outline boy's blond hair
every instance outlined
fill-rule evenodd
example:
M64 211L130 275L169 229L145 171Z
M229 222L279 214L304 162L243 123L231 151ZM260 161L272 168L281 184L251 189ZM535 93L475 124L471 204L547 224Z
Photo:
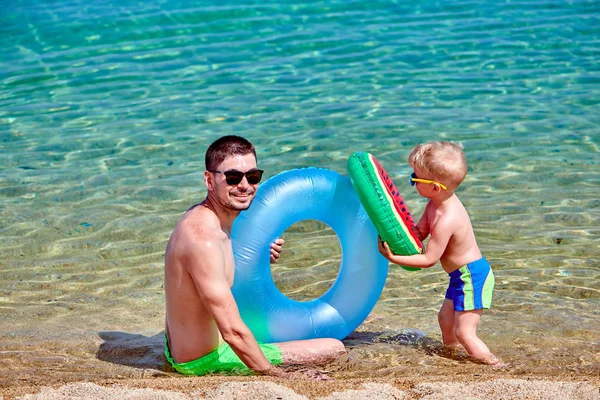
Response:
M441 182L453 188L457 188L463 181L467 173L467 163L462 144L453 142L442 141L430 142L417 145L411 152L408 159L409 165L424 172L433 179Z

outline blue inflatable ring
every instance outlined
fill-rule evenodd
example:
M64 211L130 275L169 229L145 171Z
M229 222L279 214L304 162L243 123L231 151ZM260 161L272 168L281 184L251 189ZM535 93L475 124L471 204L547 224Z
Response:
M370 313L382 292L388 272L388 261L377 251L377 232L356 194L349 178L330 170L308 168L284 172L273 177L260 186L253 204L236 219L231 234L236 265L234 285L232 289L242 317L259 342L278 342L316 338L332 338L343 339L357 328ZM270 244L292 225L306 219L316 220L326 223L335 231L341 244L342 260L337 278L329 290L319 298L306 302L293 301L279 291L273 281L270 264Z

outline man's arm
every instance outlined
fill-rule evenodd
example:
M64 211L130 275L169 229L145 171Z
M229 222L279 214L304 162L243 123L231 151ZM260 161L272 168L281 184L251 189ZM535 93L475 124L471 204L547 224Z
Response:
M225 274L225 261L219 245L209 240L204 239L194 246L185 264L195 284L203 303L214 319L223 339L230 345L232 349L249 368L257 372L271 374L273 367L265 357L251 332L242 320Z

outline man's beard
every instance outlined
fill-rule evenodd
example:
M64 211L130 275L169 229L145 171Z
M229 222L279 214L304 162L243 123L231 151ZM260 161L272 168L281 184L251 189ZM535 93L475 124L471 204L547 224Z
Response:
M230 198L225 207L233 211L241 212L248 209L253 201L255 197L255 192L254 191L250 192L239 193L239 192L230 193ZM235 196L237 194L248 194L249 201L247 201L241 204L237 202Z
M241 205L237 205L230 202L230 203L226 205L226 209L227 208L232 211L237 211L239 212L247 210L250 207L251 203L251 202L247 204Z

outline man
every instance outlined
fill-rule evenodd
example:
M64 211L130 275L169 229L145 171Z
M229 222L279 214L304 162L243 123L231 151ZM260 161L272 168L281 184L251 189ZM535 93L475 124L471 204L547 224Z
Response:
M233 223L240 212L249 208L255 196L263 171L257 169L256 153L252 143L238 136L223 136L210 145L205 156L206 169L204 179L208 192L205 200L187 210L174 230L167 247L165 257L166 334L167 342L165 354L175 369L183 374L202 375L211 372L252 370L257 373L276 376L287 376L286 372L276 366L280 364L313 364L333 361L346 351L343 344L337 339L317 339L269 344L259 344L241 318L231 289L234 279L234 259L230 234ZM279 240L271 246L271 261L277 262L283 241Z

